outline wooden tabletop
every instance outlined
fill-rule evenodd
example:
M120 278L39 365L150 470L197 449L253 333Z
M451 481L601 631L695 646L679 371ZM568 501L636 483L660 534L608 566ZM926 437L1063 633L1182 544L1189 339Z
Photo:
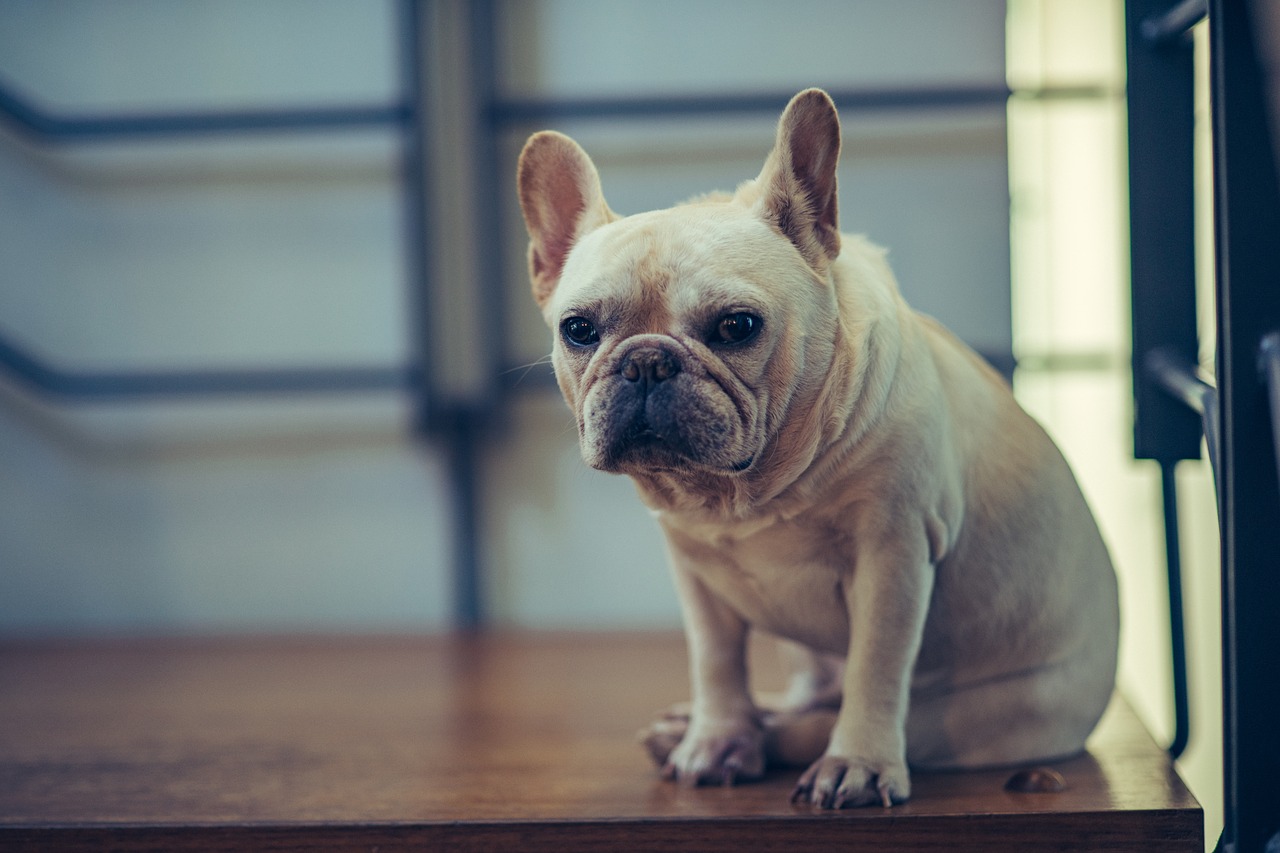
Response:
M798 770L775 771L763 782L730 788L688 788L661 780L634 736L660 709L687 696L683 640L676 634L501 633L474 637L151 639L0 643L0 849L164 850L259 849L641 850L799 850L874 842L885 850L1203 850L1201 810L1125 704L1116 700L1084 756L1053 765L1068 781L1063 793L1017 794L1003 790L1010 770L957 774L915 774L909 804L830 813L788 802ZM762 670L772 670L768 655L757 649Z

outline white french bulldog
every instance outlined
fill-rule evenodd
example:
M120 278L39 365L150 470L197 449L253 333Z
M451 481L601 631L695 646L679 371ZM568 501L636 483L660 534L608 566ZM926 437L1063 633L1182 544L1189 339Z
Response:
M1052 759L1080 752L1113 693L1118 633L1117 588L1108 552L1073 475L1046 433L1018 406L1002 378L936 322L914 312L902 299L880 248L838 231L836 174L841 130L832 99L816 88L798 94L786 108L764 170L732 195L712 195L669 209L621 218L608 208L592 161L572 139L552 131L532 135L519 158L518 189L528 231L532 293L555 337L553 361L558 383L577 420L582 454L591 467L630 475L665 533L686 626L693 695L687 718L656 722L648 744L667 776L695 784L759 777L769 762L810 760L793 797L825 808L900 803L910 796L909 768L972 768ZM745 640L751 627L791 641L804 661L778 713L761 712L749 691Z

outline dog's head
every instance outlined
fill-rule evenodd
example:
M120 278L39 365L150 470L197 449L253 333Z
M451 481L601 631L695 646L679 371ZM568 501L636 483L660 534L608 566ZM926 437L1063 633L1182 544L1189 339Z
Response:
M824 92L809 89L793 98L780 120L775 146L759 176L732 195L708 197L664 210L620 218L606 205L594 163L572 139L554 132L540 132L529 139L519 161L518 190L530 238L529 265L534 297L554 333L553 363L561 390L577 418L583 457L592 467L639 476L665 471L706 478L741 478L762 469L783 426L826 380L835 347L836 303L828 269L841 250L837 219L836 170L841 135L834 105Z

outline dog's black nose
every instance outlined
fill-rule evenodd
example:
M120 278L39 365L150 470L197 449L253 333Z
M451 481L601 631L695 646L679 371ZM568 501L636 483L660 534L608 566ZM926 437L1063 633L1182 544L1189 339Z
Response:
M667 380L680 372L680 363L669 351L658 347L640 347L627 354L621 364L620 375L629 382L644 382L648 384L656 384Z

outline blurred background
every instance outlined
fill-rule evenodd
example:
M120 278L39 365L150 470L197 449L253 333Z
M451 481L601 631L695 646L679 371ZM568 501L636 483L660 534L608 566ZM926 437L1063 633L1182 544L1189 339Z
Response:
M735 184L758 173L786 95L815 84L831 90L841 106L845 140L840 178L843 227L887 246L904 293L1012 376L1017 395L1061 443L1098 515L1120 570L1124 612L1121 684L1159 741L1170 737L1168 622L1158 468L1131 458L1123 4L1117 0L740 0L496 0L484 3L375 0L0 0L0 637L121 634L438 631L477 625L530 628L675 628L680 622L657 531L625 480L586 470L544 358L551 340L528 296L523 232L512 186L516 153L528 133L549 125L575 136L595 158L612 208L630 214ZM1217 530L1207 465L1179 466L1194 732L1180 766L1206 809L1208 839L1221 823Z

